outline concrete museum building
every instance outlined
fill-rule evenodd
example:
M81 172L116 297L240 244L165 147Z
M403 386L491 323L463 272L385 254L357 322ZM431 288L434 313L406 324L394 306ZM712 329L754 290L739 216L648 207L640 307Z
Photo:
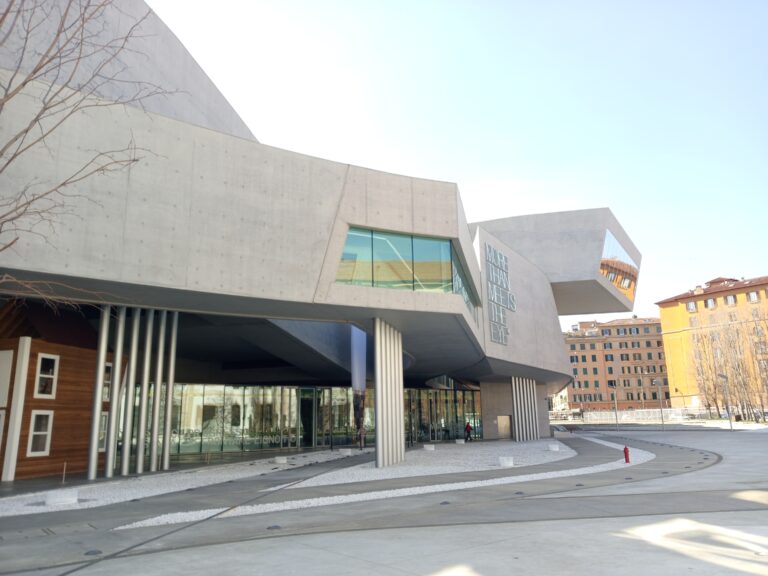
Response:
M110 82L66 88L85 104L0 174L0 189L6 200L22 189L28 194L81 173L95 154L136 146L136 161L124 169L104 169L68 185L42 234L25 234L0 253L3 305L0 315L0 460L3 481L86 469L90 478L168 469L178 454L375 444L378 467L400 462L408 445L461 438L467 421L478 438L528 440L549 436L546 396L564 388L572 379L557 315L631 311L641 254L608 209L521 216L468 224L456 184L392 174L278 149L260 143L165 25L138 0L100 12L97 35L129 36L125 29L138 21L141 33L129 38L132 49L118 54L121 74L141 74L141 87L162 85L165 93L135 100L136 83ZM0 132L3 143L23 127L66 74L35 76L3 113ZM8 83L19 55L5 46L0 57L0 75ZM41 296L77 302L77 308L51 308L38 301Z

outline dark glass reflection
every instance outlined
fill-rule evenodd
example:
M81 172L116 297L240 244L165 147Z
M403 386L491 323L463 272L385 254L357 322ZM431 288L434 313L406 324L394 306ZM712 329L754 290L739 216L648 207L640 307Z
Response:
M361 446L373 446L375 442L375 405L374 390L367 387L365 395L354 393L351 387L242 386L177 384L174 388L174 398L172 450L175 454L341 446ZM474 437L482 438L482 418L480 412L480 392L446 377L426 383L426 389L405 389L404 394L404 424L408 443L462 439L465 422L471 422Z

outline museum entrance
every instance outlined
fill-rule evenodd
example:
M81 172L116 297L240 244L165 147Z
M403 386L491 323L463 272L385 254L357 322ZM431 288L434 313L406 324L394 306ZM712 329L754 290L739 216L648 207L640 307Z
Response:
M171 430L171 454L179 454L320 448L363 445L373 447L375 443L374 391L371 387L356 395L351 387L253 386L214 384L189 384L177 383L174 387ZM463 437L465 422L471 422L474 437L482 437L479 390L447 389L405 389L404 394L404 423L407 444L448 441ZM164 412L164 391L160 394L161 416ZM137 416L133 428L134 443L138 424Z

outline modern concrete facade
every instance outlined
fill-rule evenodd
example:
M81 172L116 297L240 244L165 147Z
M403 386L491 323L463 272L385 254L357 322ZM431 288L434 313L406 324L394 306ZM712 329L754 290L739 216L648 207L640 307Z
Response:
M178 64L168 78L187 92L164 96L171 105L98 107L72 117L1 176L3 191L31 182L58 182L80 168L96 150L114 150L130 139L147 152L132 168L83 180L46 237L29 236L0 254L0 271L20 281L1 284L4 294L29 296L29 283L44 286L49 295L100 306L98 364L111 352L123 368L113 395L127 398L109 415L110 431L124 415L122 428L109 435L107 461L114 461L117 438L136 437L138 447L148 443L148 463L140 450L133 471L167 467L171 419L157 400L178 382L235 384L243 386L278 385L296 381L354 385L353 325L368 335L365 378L375 390L377 465L386 466L404 458L403 387L445 376L480 388L486 437L525 440L549 435L545 398L568 384L570 372L556 315L630 309L641 256L608 208L468 224L456 184L391 174L270 147L256 140L163 24L151 14L143 34L155 39L139 47L149 56L141 71L165 60L153 52L171 48ZM446 247L450 255L423 265L431 269L449 266L451 280L438 289L423 289L414 274L419 258L391 248L399 242L413 250L421 239ZM372 285L339 280L355 230L372 241ZM41 80L28 86L29 98L15 100L0 129L3 139L35 113L36 93L47 85ZM103 370L94 366L89 475L96 476L97 417L103 392ZM377 275L398 268L412 275L389 287L377 283ZM626 279L605 271L608 260L625 263ZM142 14L144 3L135 0L128 13ZM377 256L377 241L395 256ZM166 78L164 69L151 69L151 78ZM138 429L131 431L136 404Z

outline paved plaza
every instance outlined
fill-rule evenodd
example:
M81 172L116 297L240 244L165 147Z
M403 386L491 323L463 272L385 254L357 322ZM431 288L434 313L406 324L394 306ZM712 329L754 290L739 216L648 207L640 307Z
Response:
M768 428L744 426L734 431L689 427L663 431L651 428L579 430L536 442L516 443L502 441L436 445L435 450L410 449L405 464L376 470L371 451L308 452L288 455L284 463L271 458L131 478L63 486L17 483L0 498L0 574L196 574L441 575L460 576L510 574L768 574ZM624 462L623 446L630 448L630 464Z

